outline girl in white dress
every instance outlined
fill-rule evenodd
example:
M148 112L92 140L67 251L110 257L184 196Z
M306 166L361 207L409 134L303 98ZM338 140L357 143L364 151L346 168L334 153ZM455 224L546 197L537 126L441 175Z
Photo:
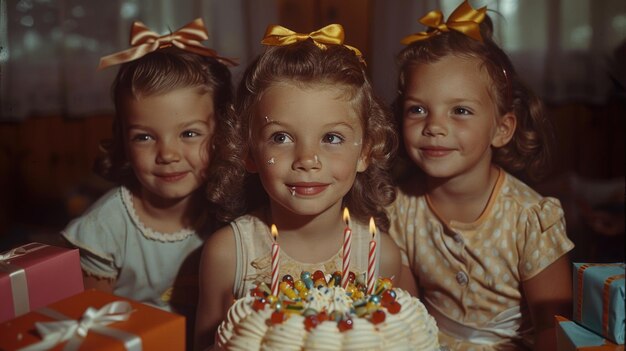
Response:
M200 18L175 33L156 38L151 42L141 42L150 36L146 27L137 21L133 25L130 49L101 59L101 68L121 63L112 90L116 110L112 139L103 144L104 156L97 164L98 173L117 185L94 204L80 217L70 222L62 234L67 241L80 249L85 288L94 288L187 315L192 330L197 298L197 267L204 238L215 228L220 213L212 213L210 204L205 197L230 186L222 170L229 169L228 144L219 136L227 134L228 121L232 120L232 88L230 72L226 65L232 63L199 43L208 35ZM186 44L184 49L174 46L174 42Z

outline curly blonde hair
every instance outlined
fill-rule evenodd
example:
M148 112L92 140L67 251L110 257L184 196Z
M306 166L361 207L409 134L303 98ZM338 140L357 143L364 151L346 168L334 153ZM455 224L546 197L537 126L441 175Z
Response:
M215 130L209 147L210 162L206 172L207 180L206 197L209 203L214 203L221 193L231 188L228 172L232 169L231 165L240 163L233 156L231 145L239 141L228 138L234 135L231 131L235 123L232 109L233 91L230 70L224 65L213 58L199 55L174 47L167 47L148 54L138 59L121 65L111 88L111 92L115 108L115 115L112 127L112 138L103 140L100 145L102 156L97 159L94 166L95 173L116 184L134 188L138 185L138 181L131 167L125 149L124 125L123 121L126 117L128 103L137 97L156 95L187 87L196 87L209 94L213 100L215 115ZM221 221L231 219L224 213L230 213L229 209L207 204L207 212L214 212L216 218Z
M545 115L542 102L531 90L526 87L515 70L508 56L492 39L493 27L490 17L486 16L480 26L483 43L453 30L436 34L425 40L415 41L403 49L396 58L399 68L398 95L394 104L394 111L398 121L402 120L401 108L407 73L411 66L435 62L447 56L470 57L480 59L493 84L489 87L491 95L496 104L500 116L512 111L517 119L516 130L510 142L504 146L493 150L493 162L511 173L523 171L533 180L538 180L547 174L550 162L550 148L554 138L552 125ZM405 155L405 151L402 147L400 153Z
M253 61L247 69L238 87L235 107L236 113L239 118L242 137L249 141L250 123L263 92L274 84L284 82L300 84L331 84L345 89L347 96L356 107L364 130L363 149L368 151L369 166L366 171L358 173L353 186L343 200L343 205L349 207L351 214L361 221L367 221L369 217L374 217L378 226L384 231L388 231L389 223L384 207L392 202L396 195L389 172L390 163L396 152L398 141L392 116L385 106L375 95L365 72L363 64L353 51L339 45L330 45L324 50L317 47L310 39L286 46L272 46ZM259 184L258 175L249 175L249 179L242 179L240 183ZM243 158L250 148L249 144L244 143L240 152Z

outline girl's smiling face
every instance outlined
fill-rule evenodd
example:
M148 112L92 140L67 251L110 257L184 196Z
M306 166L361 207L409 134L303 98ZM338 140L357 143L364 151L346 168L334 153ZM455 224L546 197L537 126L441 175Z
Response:
M346 96L343 86L338 87L325 84L273 83L262 95L251 123L251 132L250 153L248 157L248 170L254 172L258 172L273 208L280 209L299 215L316 215L332 208L340 210L343 198L350 190L354 182L357 172L363 172L367 167L366 158L363 149L363 128L355 103Z
M200 93L197 88L181 88L163 94L141 97L129 103L125 123L126 148L132 168L142 188L142 194L148 199L158 201L179 200L188 197L204 183L206 170L209 161L208 146L214 130L214 108L211 93Z
M482 68L480 59L451 56L446 56L438 61L427 64L420 64L410 67L407 73L408 78L404 94L403 117L403 135L406 148L411 159L429 176L439 178L450 178L480 173L491 164L492 147L499 147L509 141L503 138L495 103L489 92L491 81L486 70Z

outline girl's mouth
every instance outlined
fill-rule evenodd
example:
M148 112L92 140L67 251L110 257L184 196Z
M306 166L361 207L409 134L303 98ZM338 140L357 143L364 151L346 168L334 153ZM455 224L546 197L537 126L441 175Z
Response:
M176 182L184 178L188 173L189 172L178 172L174 173L169 173L161 174L157 175L158 178L166 182Z
M420 150L424 156L433 158L442 157L446 156L453 152L453 149L446 148L440 147L421 147Z
M328 188L329 184L317 183L295 183L291 184L287 184L287 187L293 196L299 195L300 196L311 196L316 195L322 192Z

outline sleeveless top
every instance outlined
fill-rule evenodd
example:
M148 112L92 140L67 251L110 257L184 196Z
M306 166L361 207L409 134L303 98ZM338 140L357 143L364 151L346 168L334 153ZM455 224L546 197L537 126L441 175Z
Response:
M271 247L273 240L269 226L258 216L258 212L239 217L230 223L235 236L237 265L233 293L236 299L244 297L250 289L254 288L258 283L265 282L269 285L271 281ZM289 273L295 280L299 279L301 272L306 271L312 273L319 269L328 275L336 271L342 271L342 247L338 247L336 253L326 261L315 263L302 263L281 250L280 255L280 277ZM357 275L363 274L367 271L369 244L371 237L369 226L354 220L350 224L352 235L350 262L350 270ZM376 243L377 257L380 257L381 243L379 239L380 235L376 235ZM375 270L378 277L380 258ZM343 232L337 234L343 236Z

